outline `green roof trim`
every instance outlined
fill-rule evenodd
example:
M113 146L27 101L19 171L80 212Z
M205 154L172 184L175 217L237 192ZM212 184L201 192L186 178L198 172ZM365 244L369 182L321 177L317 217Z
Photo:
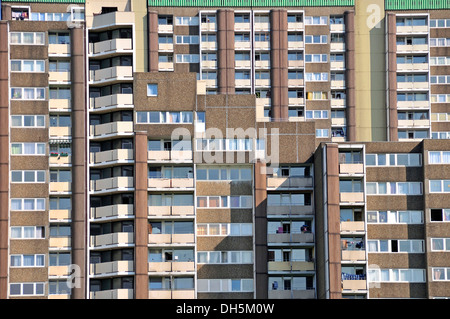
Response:
M1 0L1 2L23 3L56 3L79 4L81 3L84 4L86 0Z
M450 9L450 0L385 0L385 10L435 10Z
M151 7L336 7L347 6L351 7L355 5L355 0L148 0L148 6Z

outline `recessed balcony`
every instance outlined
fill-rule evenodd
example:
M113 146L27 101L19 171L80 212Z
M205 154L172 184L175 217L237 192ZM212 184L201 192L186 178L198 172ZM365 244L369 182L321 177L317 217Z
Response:
M54 155L50 155L49 160L49 165L52 166L70 166L71 162L71 156L69 155L63 154L65 155L60 154L56 154Z
M122 11L116 11L114 12L94 15L93 18L88 17L87 25L90 25L90 19L92 19L91 29L95 29L96 30L112 28L118 25L124 26L125 25L133 25L135 20L135 13L130 11L126 12Z
M330 69L333 70L344 70L345 68L345 62L343 61L334 61L330 62Z
M114 108L133 108L133 94L114 94L112 95L108 95L100 97L90 99L90 110L104 110Z
M397 108L400 109L412 109L429 108L430 102L428 101L398 101L397 104Z
M270 67L270 61L268 60L261 60L263 61L259 60L261 61L255 61L255 68L262 69L269 69Z
M430 121L429 119L415 120L400 120L399 118L398 123L398 127L407 128L426 128L430 127Z
M173 33L173 25L171 24L162 24L158 25L158 33Z
M254 29L254 31L269 31L270 29L270 22L255 22L253 27Z
M254 45L254 49L257 50L270 50L270 41L256 41Z
M281 206L267 206L267 214L270 215L309 215L313 214L313 209L311 205L307 206L294 205L288 206L290 205L285 205Z
M268 270L271 271L314 271L314 262L304 261L269 261L268 264Z
M71 218L71 210L69 209L53 209L49 210L49 221L52 222L70 222Z
M304 99L305 98L288 98L288 101L289 105L303 105L305 104Z
M365 250L342 250L341 253L341 257L342 261L353 262L361 262L366 260L366 254Z
M70 56L70 44L49 44L48 47L48 52L49 56Z
M171 216L194 216L194 207L192 206L148 206L148 216L150 217Z
M309 289L307 290L269 290L268 294L268 298L271 299L314 299L315 297L315 290L313 289Z
M49 190L50 194L66 194L71 192L71 182L50 182L49 185Z
M200 27L202 32L215 32L217 30L216 23L214 22L203 22Z
M111 135L132 135L134 131L133 128L133 121L119 121L117 122L113 122L95 125L91 125L90 128L91 128L90 133L91 137L107 137Z
M358 174L363 174L364 172L364 167L362 163L340 163L339 166L339 173L342 174L351 174L349 175Z
M60 111L67 112L71 110L71 104L70 99L50 99L48 100L49 110L52 111Z
M89 72L89 81L93 84L103 84L120 81L129 81L133 80L133 70L132 66L113 66L115 67L103 68L105 69L91 70Z
M429 64L427 63L397 63L397 71L424 71L428 72L429 66Z
M313 243L314 241L314 237L313 233L309 232L304 232L306 233L284 233L268 234L268 243Z
M173 188L186 189L190 189L194 188L194 182L193 178L171 178L173 179L165 178L149 178L148 181L148 188L152 189L153 188L159 189L162 188Z
M113 246L127 246L134 245L134 233L130 232L119 232L117 233L113 233L94 236L90 236L90 247L94 247Z
M340 222L340 228L341 232L352 232L350 233L359 232L365 232L365 225L364 221L344 221Z
M416 52L414 51L419 52L428 51L428 44L398 44L396 48L397 52L399 53Z
M346 193L340 193L340 202L343 203L364 203L364 193L362 192L348 192Z
M158 65L158 70L161 71L174 71L174 63L172 62L159 62Z
M339 42L335 43L330 43L330 51L345 51L345 43L343 42Z
M234 30L237 31L249 31L251 30L250 23L248 22L241 22L239 23L235 23L234 26Z
M149 290L149 299L195 299L195 293L194 289L173 290L159 289L157 290Z
M342 280L342 288L343 292L348 291L363 291L367 290L367 281L365 280L351 280L346 279Z
M429 88L429 82L397 82L397 89L400 90L428 90Z
M49 84L69 84L71 80L71 76L70 72L49 72L48 74L48 78Z
M192 161L193 155L192 156L192 151L172 151L166 150L168 151L148 151L148 159L149 161L162 162L172 161L177 162L177 161L181 162L185 162Z
M333 32L344 32L345 30L345 24L339 24L333 23L335 24L330 24L330 31Z
M251 61L249 60L236 60L235 63L235 67L239 69L247 69L251 68Z
M312 177L268 177L267 180L267 188L271 189L292 188L312 188L313 186Z
M397 26L396 28L397 34L402 33L412 34L413 33L428 33L428 26L426 25L413 25L409 26Z
M51 277L62 277L69 276L71 272L69 270L69 266L49 266L48 269L48 276Z
M132 39L128 38L117 38L115 39L107 40L89 44L89 54L92 56L106 56L114 54L125 53L132 53L133 51L132 43Z
M100 206L102 207L91 208L91 218L95 219L112 218L125 218L133 216L134 212L133 208L135 207L131 204L115 204L117 205Z
M249 79L239 79L235 80L235 87L240 88L244 87L245 88L250 88L251 86L251 80Z
M302 22L288 22L288 31L299 31L304 29L304 23Z
M288 41L288 50L290 50L303 49L304 47L304 42L302 41Z
M52 138L62 138L66 139L70 137L71 135L71 127L67 127L66 126L62 127L49 127L49 137Z
M49 249L58 250L63 250L70 249L71 247L71 238L69 237L50 237L49 240Z
M116 261L100 263L92 264L90 265L92 275L96 275L117 274L130 273L134 271L134 262L132 261L123 260L119 261Z
M195 238L194 234L149 234L148 237L148 243L151 244L167 244L165 245L174 244L194 244L195 242Z
M288 68L293 69L297 69L301 68L300 69L304 67L304 61L302 60L288 60Z
M173 262L168 261L164 262L149 262L148 264L148 268L149 272L159 272L157 273L164 272L194 272L195 270L195 265L193 261L191 262L183 262L179 261Z
M113 162L122 163L128 163L133 161L134 159L134 153L132 149L114 149L114 150L92 153L90 155L91 160L91 164L99 164L103 163L105 164L109 164Z
M134 297L134 293L133 289L114 289L110 290L106 290L102 291L90 292L90 295L91 299L133 299Z
M119 177L114 177L95 180L91 180L90 183L91 188L89 189L92 191L104 191L119 190L123 190L132 189L134 186L134 181L133 177L125 176L117 176Z
M203 50L217 50L217 42L212 42L202 41L200 45L202 51Z

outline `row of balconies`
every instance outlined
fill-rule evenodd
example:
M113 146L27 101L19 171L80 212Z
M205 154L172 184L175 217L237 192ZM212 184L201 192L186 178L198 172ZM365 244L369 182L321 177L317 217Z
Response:
M312 188L313 186L313 182L312 177L268 177L267 180L267 188L270 189L295 188Z
M119 53L132 53L133 49L132 43L132 39L128 38L117 38L115 39L108 40L95 43L89 43L89 55L94 56L102 56Z
M90 134L91 138L97 137L101 138L102 137L107 137L111 135L116 135L120 134L131 135L134 133L133 121L116 121L118 122L113 122L95 125L90 125Z
M148 188L152 189L171 188L193 189L194 187L194 179L192 178L171 178L173 179L167 178L149 178L148 181Z
M268 299L314 299L315 297L315 290L313 289L301 290L297 290L291 289L293 290L269 290L268 293Z
M428 51L428 44L397 44L396 48L397 52L398 53L402 53L415 51L424 52Z
M315 271L314 262L310 261L269 261L268 264L268 271Z
M103 84L116 81L124 81L128 80L129 81L133 80L133 66L115 66L96 70L89 70L89 80L90 84Z
M149 299L195 299L195 293L194 289L185 289L171 290L163 289L161 290L149 290ZM108 290L92 292L90 294L91 299L134 299L134 293L133 289L111 289L113 290Z

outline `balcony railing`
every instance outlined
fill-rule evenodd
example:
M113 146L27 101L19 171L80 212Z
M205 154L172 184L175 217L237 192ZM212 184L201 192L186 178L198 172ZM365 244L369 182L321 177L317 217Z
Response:
M362 163L340 163L339 166L339 173L342 174L363 174L364 172L364 167Z
M133 177L125 176L117 176L119 177L104 178L106 179L91 180L90 183L91 188L89 189L92 191L101 191L119 189L126 189L133 188L134 186L133 181L134 181Z
M313 187L312 177L269 177L267 180L267 187L276 189L281 188L309 188Z
M132 261L127 261L121 260L123 261L117 261L107 262L94 264L90 264L91 274L96 275L108 274L117 273L129 273L134 271L134 262Z
M167 178L149 178L148 181L148 188L184 188L182 189L189 188L193 188L194 186L194 182L193 178L175 178L171 179Z
M313 233L309 232L309 233L305 232L303 233L284 233L268 234L268 242L271 243L313 243L314 241L314 237Z
M149 234L148 237L148 243L151 244L191 244L195 243L195 238L194 234Z
M194 289L172 290L160 289L156 289L158 290L149 290L149 299L195 299L195 293Z
M148 216L194 216L194 207L192 206L148 206Z
M91 29L98 29L105 28L116 25L130 25L134 24L135 16L134 12L115 11L110 13L94 15L92 19L92 24ZM90 25L90 21L87 21L87 24ZM90 20L90 18L86 19Z
M49 44L48 47L48 54L50 55L65 56L69 56L70 54L70 44Z
M91 208L91 218L98 219L103 218L120 217L124 217L122 218L133 216L134 210L133 212L133 207L135 207L131 204L118 204L114 205L111 205L93 208Z
M119 134L129 134L133 133L133 122L131 121L121 121L117 122L113 122L95 125L91 125L90 130L91 136L98 137L100 137L104 135Z
M90 292L90 295L91 299L132 299L134 298L134 294L133 289L114 289L110 290L106 290L102 291Z
M91 163L96 164L102 163L117 162L115 161L122 162L126 162L133 161L134 159L134 153L132 149L114 149L114 150L92 153L90 155Z
M195 270L195 265L193 261L192 262L188 261L184 262L180 261L172 262L169 261L165 262L149 262L148 264L148 268L149 272L194 272Z
M115 107L133 107L133 94L114 94L112 95L108 95L100 97L90 99L90 108L95 110L99 109L103 109Z
M90 247L96 247L116 245L130 245L134 244L134 233L128 232L119 232L117 233L113 233L94 236L90 236Z
M161 162L170 161L192 161L193 156L192 151L173 151L166 150L162 151L148 151L148 160L151 161Z
M89 53L93 55L101 55L114 53L121 52L132 52L133 48L132 47L132 39L128 38L118 38L114 39L98 42L89 44Z
M304 260L306 261L269 261L268 264L268 270L271 271L314 271L314 262L308 261Z
M115 66L107 68L95 70L90 70L89 74L89 78L92 83L100 83L113 81L124 80L133 80L133 73L132 66Z
M300 290L269 290L268 294L268 298L271 299L314 299L315 297L315 291L313 287L312 289Z
M313 214L313 209L311 205L304 206L298 205L291 205L269 206L268 204L267 209L267 214L272 215L309 215Z
M364 193L362 192L350 192L346 193L340 193L340 202L357 203L363 203L364 201Z
M59 209L55 210L53 209L49 210L49 219L51 222L62 221L66 222L70 221L71 217L71 210L69 209Z

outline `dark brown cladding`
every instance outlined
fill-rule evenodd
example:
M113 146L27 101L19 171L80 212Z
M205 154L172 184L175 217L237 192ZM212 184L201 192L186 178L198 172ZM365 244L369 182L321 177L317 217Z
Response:
M135 137L135 299L148 299L148 227L147 180L147 132L136 132Z
M346 49L345 53L346 69L345 73L346 87L346 104L347 112L346 110L347 120L347 139L350 141L356 141L356 98L355 85L356 87L355 78L355 36L354 38L355 30L355 15L354 11L347 11L345 14L345 35L346 41L345 45Z
M255 196L254 194L255 206L255 256L254 260L255 266L255 275L256 291L255 295L256 299L268 299L268 263L267 228L267 188L266 167L265 163L259 161L254 165Z
M8 56L9 52L8 43L8 23L5 21L0 21L0 204L0 292L0 299L6 299L8 290L8 244L9 194L9 106L9 91Z
M218 49L217 51L218 55L217 59L218 83L218 88L219 94L235 94L235 63L234 26L234 11L231 9L219 9L217 12L217 37Z
M72 263L80 267L79 281L80 285L73 287L71 297L73 299L85 299L87 294L86 275L87 266L86 259L86 251L88 243L87 238L87 226L86 213L88 208L87 203L87 152L86 154L87 145L86 126L87 120L86 97L85 49L85 28L83 26L70 29L70 39L72 44L76 43L79 45L71 45L71 72L72 94L72 157L72 229Z
M158 72L158 65L159 61L158 52L158 13L154 11L149 11L148 14L148 57L149 61L148 62L148 66L149 72Z
M270 72L271 82L271 96L272 118L276 121L284 120L288 119L288 58L287 21L287 9L274 9L270 11L270 23L271 27L270 44L271 49L270 56L270 62L271 68Z
M388 63L388 86L387 90L388 98L388 133L389 141L398 141L398 129L397 106L397 56L396 58L397 51L396 46L397 48L396 40L397 42L396 27L396 15L390 12L387 16L387 27L388 31L387 36L387 45L388 51L387 55Z

